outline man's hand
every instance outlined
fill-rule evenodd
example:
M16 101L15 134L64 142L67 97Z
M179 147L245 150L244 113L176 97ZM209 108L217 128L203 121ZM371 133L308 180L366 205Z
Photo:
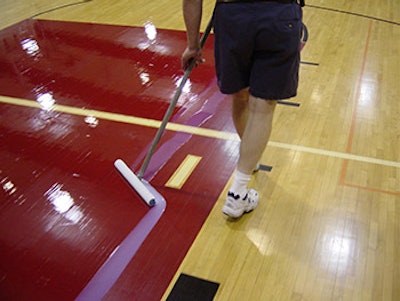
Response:
M200 48L192 49L188 48L186 48L182 55L181 61L182 67L185 71L187 69L192 62L194 59L195 61L195 66L197 66L201 63L204 63L205 61L202 57L202 51Z

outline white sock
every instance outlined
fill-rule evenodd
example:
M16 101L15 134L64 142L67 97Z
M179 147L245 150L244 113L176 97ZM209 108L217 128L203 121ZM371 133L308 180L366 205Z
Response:
M238 170L236 170L234 176L232 185L229 191L235 193L233 194L238 194L242 196L246 195L247 191L247 185L251 178L251 174L247 174L243 173Z

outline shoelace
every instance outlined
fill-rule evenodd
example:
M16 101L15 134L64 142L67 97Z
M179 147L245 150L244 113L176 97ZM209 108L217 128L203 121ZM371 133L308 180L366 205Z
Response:
M234 198L236 200L238 200L240 197L240 195L238 194L235 195L234 193L229 191L228 194L228 196ZM248 195L247 192L246 194L242 200L246 200Z

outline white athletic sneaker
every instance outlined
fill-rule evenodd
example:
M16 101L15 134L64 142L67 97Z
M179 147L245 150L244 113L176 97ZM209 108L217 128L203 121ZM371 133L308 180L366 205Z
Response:
M255 209L258 204L259 196L256 190L252 189L248 189L247 194L243 198L238 194L235 195L233 192L228 191L228 196L222 210L224 214L234 218L238 218L244 214L249 212Z

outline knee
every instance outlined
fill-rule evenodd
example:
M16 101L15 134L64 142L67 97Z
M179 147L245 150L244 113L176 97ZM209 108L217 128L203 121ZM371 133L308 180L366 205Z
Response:
M250 110L253 110L257 112L273 112L275 109L277 102L276 100L269 100L252 96L250 96L249 101L249 106Z
M249 89L247 88L245 88L231 95L233 102L239 105L240 104L247 104L249 101Z

